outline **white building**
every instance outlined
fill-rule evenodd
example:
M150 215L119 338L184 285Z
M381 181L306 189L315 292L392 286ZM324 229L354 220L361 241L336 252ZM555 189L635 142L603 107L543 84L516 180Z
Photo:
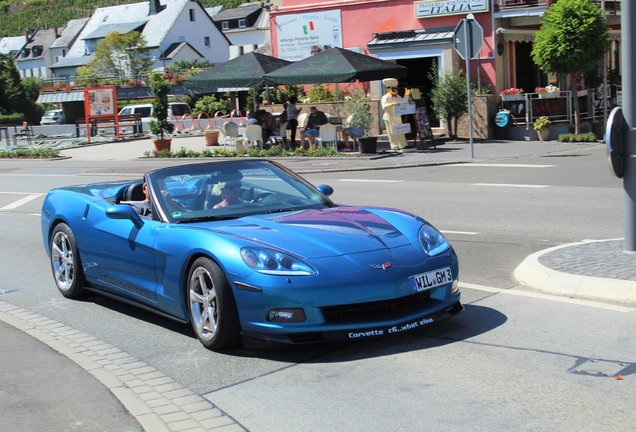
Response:
M181 60L201 60L206 59L214 63L221 63L228 60L230 42L216 26L199 2L195 0L150 0L146 2L100 8L96 9L65 56L51 67L56 78L66 77L71 78L76 74L76 68L93 60L95 48L106 35L114 31L124 34L138 30L145 38L149 49L156 62L153 66L157 70L169 66L172 61Z
M212 20L231 42L230 51L230 59L269 45L270 40L269 17L269 11L258 3L246 3L237 8L219 10L216 8L207 8L206 10L212 16Z

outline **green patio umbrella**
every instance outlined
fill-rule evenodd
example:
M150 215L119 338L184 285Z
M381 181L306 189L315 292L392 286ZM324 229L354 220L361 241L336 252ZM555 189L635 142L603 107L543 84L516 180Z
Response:
M285 60L280 59L254 52L251 52L235 58L227 62L216 65L198 74L186 79L184 84L186 88L196 89L225 88L239 87L250 88L261 87L267 85L263 78L265 74L270 73L280 68L290 64L290 62Z
M407 76L408 69L402 66L342 48L331 48L297 62L290 64L265 75L266 82L272 85L287 84L308 84L353 82L357 80L361 82L379 80L386 78L402 78Z

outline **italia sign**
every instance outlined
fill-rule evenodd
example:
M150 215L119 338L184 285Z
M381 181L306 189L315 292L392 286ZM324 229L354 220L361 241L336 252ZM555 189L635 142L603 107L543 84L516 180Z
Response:
M422 1L414 2L415 10L415 14L416 18L428 18L443 15L449 15L487 12L489 0L426 0Z

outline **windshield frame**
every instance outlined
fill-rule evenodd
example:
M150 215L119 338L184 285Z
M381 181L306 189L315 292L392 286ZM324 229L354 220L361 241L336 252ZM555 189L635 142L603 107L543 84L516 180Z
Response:
M173 166L156 170L146 174L146 180L149 186L151 199L159 219L165 222L181 224L191 222L200 222L208 220L219 220L236 219L242 217L301 210L330 208L336 205L309 182L277 162L264 159L251 159L247 160L217 161L203 163ZM266 192L260 195L274 195L278 201L269 204L244 200L239 204L216 208L201 208L204 199L200 194L206 194L206 204L221 172L235 172L246 173L241 182L242 186L240 193L250 198L249 193ZM182 182L178 192L183 191L190 192L191 208L183 207L188 205L185 200L170 195L174 182ZM251 174L260 170L267 176L266 182L258 183L259 178ZM285 188L291 193L281 192L267 187L268 182ZM180 205L175 210L175 202ZM273 197L269 201L275 201Z

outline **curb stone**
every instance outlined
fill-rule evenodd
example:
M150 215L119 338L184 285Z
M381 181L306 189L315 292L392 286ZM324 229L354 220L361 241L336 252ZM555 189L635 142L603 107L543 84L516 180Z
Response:
M573 246L586 245L602 242L607 242L612 240L592 240L561 245L540 251L530 255L515 269L514 276L520 283L529 287L543 291L564 295L575 296L593 297L617 301L636 302L636 281L606 278L577 274L565 273L546 267L539 262L540 258L544 255Z
M98 339L64 324L16 306L4 301L0 301L0 320L28 334L66 357L88 372L101 383L120 401L123 406L139 423L144 430L150 432L170 432L177 431L202 432L213 430L228 432L245 432L245 429L216 407L208 400L193 392L148 364Z

